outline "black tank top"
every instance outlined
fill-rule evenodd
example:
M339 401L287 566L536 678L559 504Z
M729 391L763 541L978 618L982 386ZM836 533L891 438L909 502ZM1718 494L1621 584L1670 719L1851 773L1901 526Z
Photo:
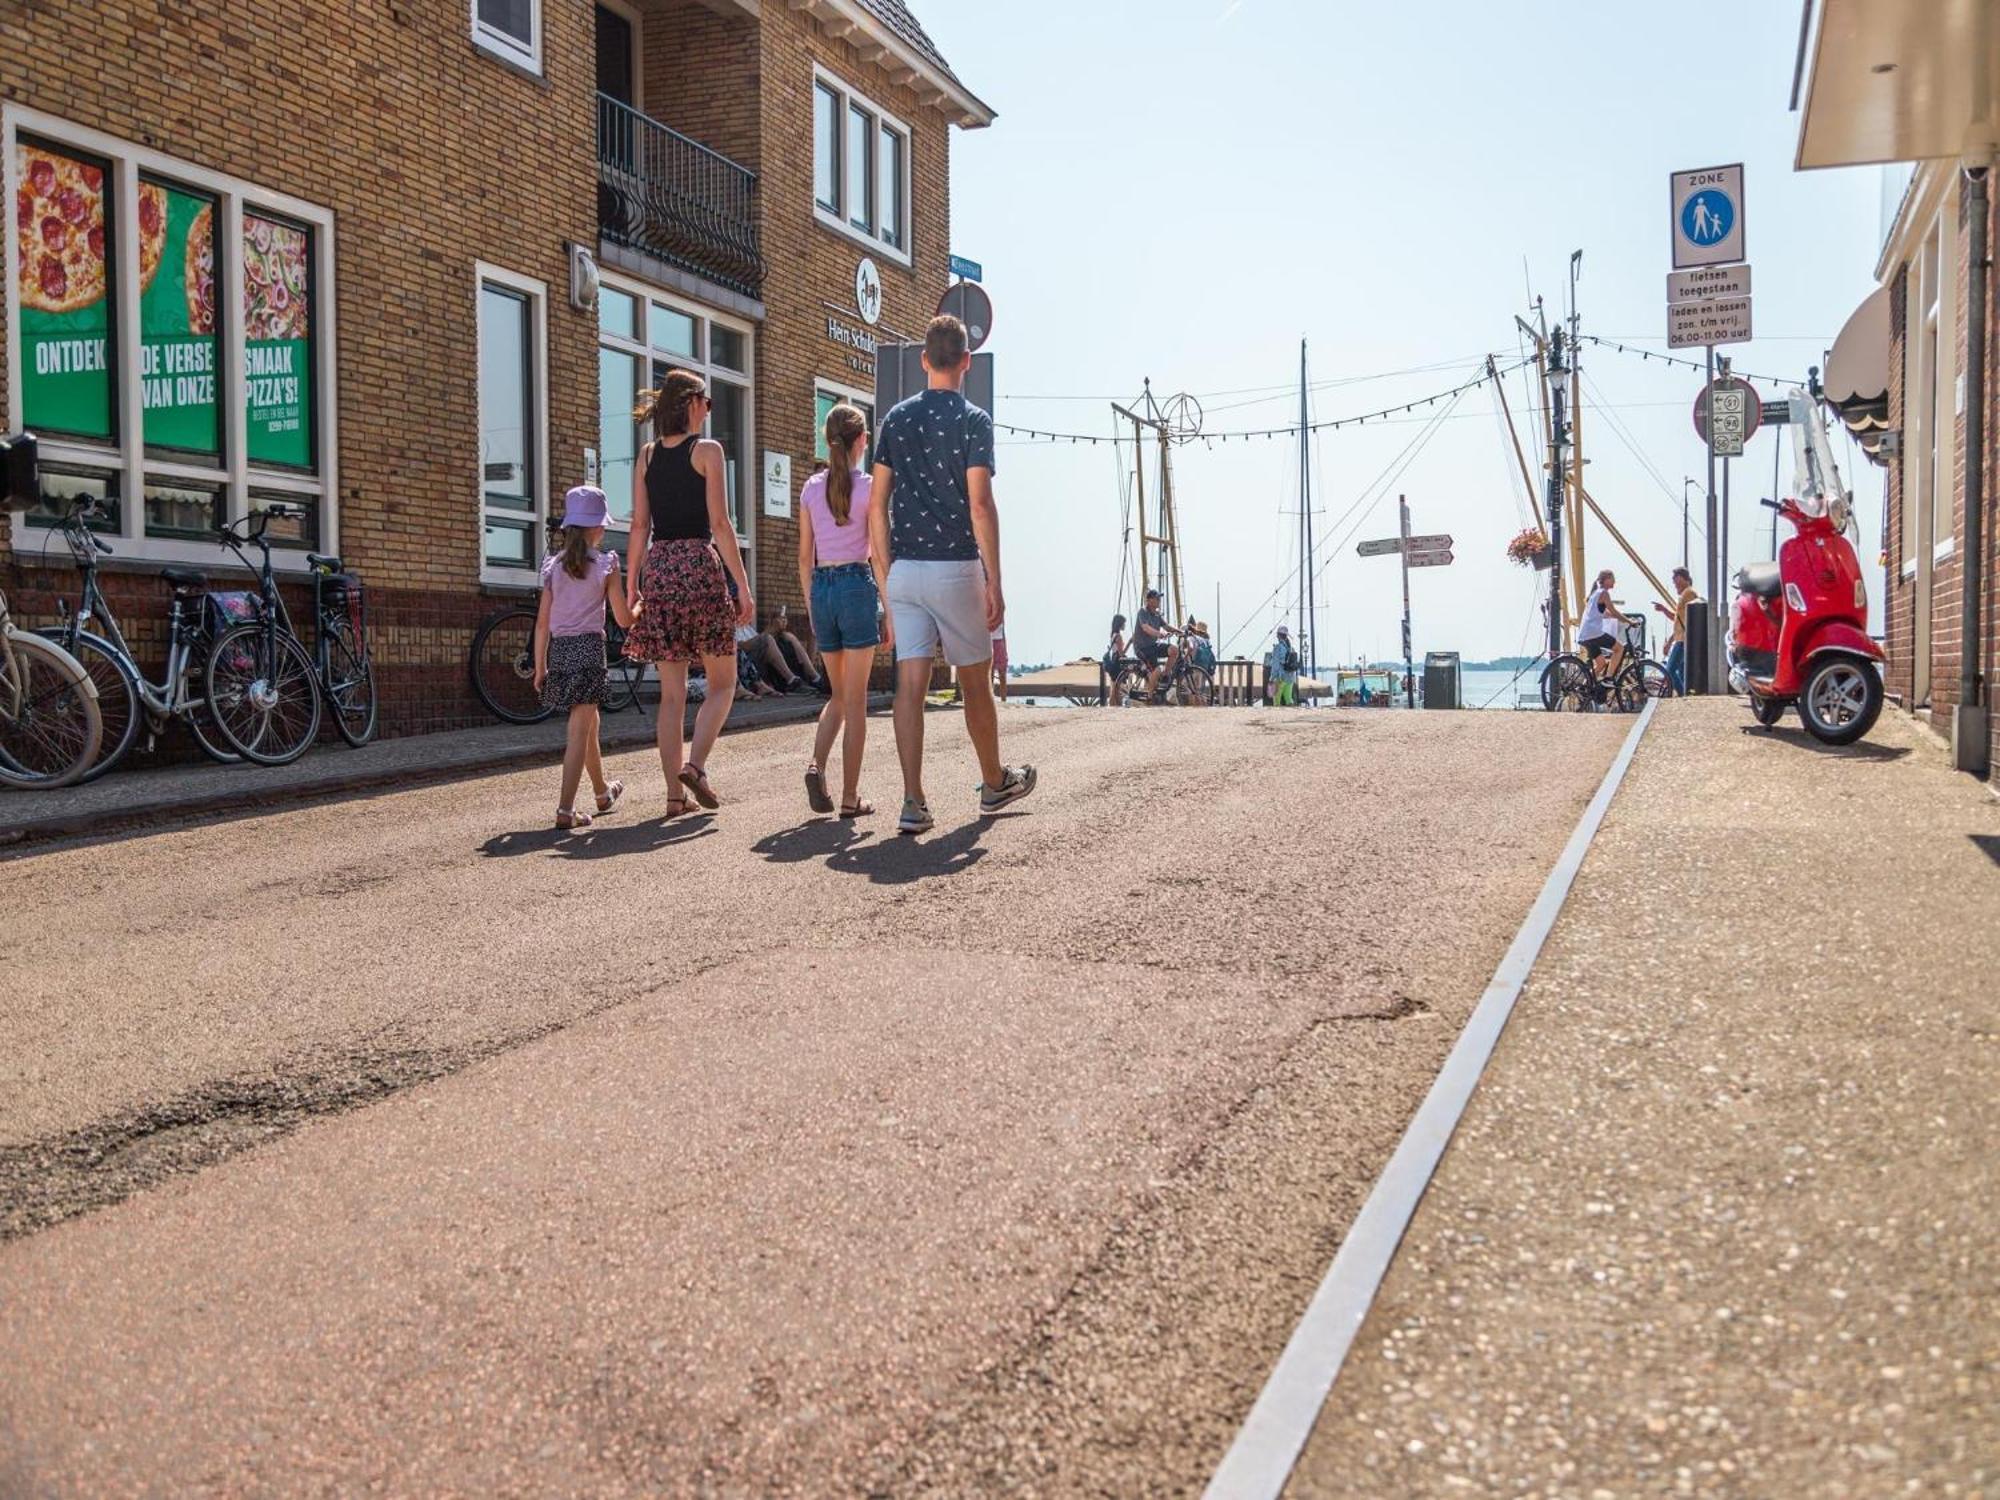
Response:
M692 453L698 437L692 434L674 446L655 441L651 447L645 478L653 542L686 539L711 540L712 534L707 503L707 479L692 465Z

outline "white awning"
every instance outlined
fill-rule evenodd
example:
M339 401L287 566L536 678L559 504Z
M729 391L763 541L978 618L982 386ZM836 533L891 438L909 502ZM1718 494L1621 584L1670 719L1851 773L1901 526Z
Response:
M1821 0L1794 165L1804 169L1977 154L1992 148L1996 139L1995 95L2000 92L2000 23L1990 0Z

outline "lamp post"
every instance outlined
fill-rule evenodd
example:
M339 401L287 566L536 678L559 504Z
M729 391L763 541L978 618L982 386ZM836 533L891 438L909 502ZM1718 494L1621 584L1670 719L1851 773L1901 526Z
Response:
M1683 569L1690 569L1691 552L1690 547L1690 504L1688 491L1692 487L1699 487L1699 481L1689 477L1684 479L1683 496Z
M1563 330L1558 326L1551 339L1547 373L1552 401L1549 466L1546 508L1550 523L1551 573L1549 612L1549 655L1552 661L1563 650L1562 561L1562 511L1564 454L1571 442L1565 416L1571 373L1565 361Z

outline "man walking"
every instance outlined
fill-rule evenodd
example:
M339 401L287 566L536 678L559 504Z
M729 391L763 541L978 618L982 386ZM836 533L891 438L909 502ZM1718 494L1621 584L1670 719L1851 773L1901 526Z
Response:
M928 324L922 360L928 379L927 390L898 404L883 418L877 438L869 516L873 557L896 658L894 726L906 792L898 832L917 835L934 827L922 778L925 700L934 655L941 645L948 663L958 669L966 726L981 768L981 814L992 814L1035 790L1036 769L1001 764L991 668L992 633L1002 627L1005 615L998 520L991 482L995 467L992 417L965 399L961 390L972 360L963 322L946 314Z
M1676 600L1672 608L1656 602L1654 608L1672 619L1672 629L1664 668L1677 696L1686 696L1685 666L1686 646L1686 625L1689 608L1697 599L1689 569L1676 567L1671 574L1676 591Z

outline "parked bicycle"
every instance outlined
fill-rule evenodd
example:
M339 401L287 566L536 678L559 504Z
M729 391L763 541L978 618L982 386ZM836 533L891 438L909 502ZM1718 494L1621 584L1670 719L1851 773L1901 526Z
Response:
M377 716L376 689L367 650L359 580L343 572L340 558L307 553L314 584L315 652L310 655L296 632L276 580L265 532L271 519L297 514L289 508L272 504L218 529L218 537L259 580L257 616L220 631L205 666L204 681L218 728L235 751L258 764L281 765L297 759L315 742L322 716L322 703L332 711L336 730L351 745L360 746L374 735ZM245 548L257 546L260 560L253 563Z
M56 644L12 625L4 595L0 595L0 784L46 789L68 785L83 777L95 760L101 743L102 723L94 682L82 664Z
M234 763L240 759L214 724L201 683L213 636L204 597L205 575L195 569L168 567L159 575L171 590L168 617L168 658L162 679L155 684L142 673L112 607L98 587L98 557L114 551L88 524L101 513L94 501L70 507L58 523L81 575L82 589L74 608L67 599L57 600L61 623L37 632L79 659L95 683L103 727L100 748L84 779L96 778L121 760L134 744L143 724L148 751L172 721L183 722L203 752L220 763Z

